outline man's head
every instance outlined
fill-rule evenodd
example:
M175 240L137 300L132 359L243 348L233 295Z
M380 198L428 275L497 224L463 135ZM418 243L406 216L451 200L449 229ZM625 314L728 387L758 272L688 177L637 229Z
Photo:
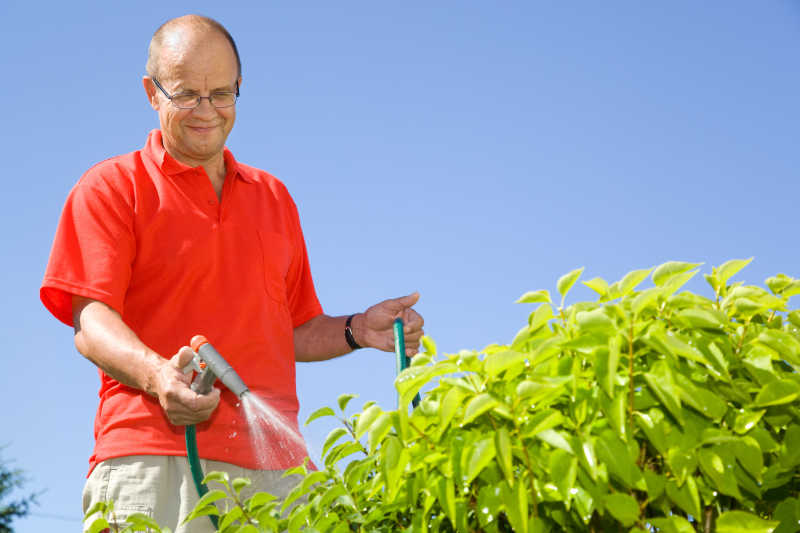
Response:
M222 150L235 121L235 106L217 108L205 97L195 109L178 109L167 95L189 94L204 97L237 91L241 83L241 65L235 43L225 28L212 19L196 15L188 15L167 21L155 33L150 43L146 75L143 80L144 87L153 108L158 111L164 145L168 152L175 158L193 166L210 162L221 156ZM155 86L154 79L160 84L164 91Z

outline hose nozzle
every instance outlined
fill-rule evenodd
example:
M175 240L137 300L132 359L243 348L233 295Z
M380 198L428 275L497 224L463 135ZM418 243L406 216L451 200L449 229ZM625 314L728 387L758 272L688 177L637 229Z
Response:
M241 378L204 336L196 335L191 340L190 346L197 353L196 362L200 372L191 385L191 389L199 394L206 394L210 392L215 380L218 379L239 398L250 391Z

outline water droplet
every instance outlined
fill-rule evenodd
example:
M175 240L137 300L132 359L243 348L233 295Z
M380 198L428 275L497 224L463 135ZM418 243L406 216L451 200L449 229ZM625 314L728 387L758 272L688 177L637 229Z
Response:
M481 509L481 512L488 515L489 513L489 508L487 507L485 507Z
M239 434L235 431L233 432L229 435L230 440L231 439L235 438L235 437Z

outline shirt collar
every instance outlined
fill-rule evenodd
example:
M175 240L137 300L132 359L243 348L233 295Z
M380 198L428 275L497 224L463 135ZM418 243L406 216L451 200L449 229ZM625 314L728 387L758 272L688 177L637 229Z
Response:
M160 169L167 175L173 175L192 170L193 168L177 160L166 151L163 145L162 135L160 129L154 129L149 133L144 150L149 157L156 162ZM252 183L252 179L240 172L238 164L230 150L224 148L223 153L226 169L226 179L232 176L237 177L248 183Z

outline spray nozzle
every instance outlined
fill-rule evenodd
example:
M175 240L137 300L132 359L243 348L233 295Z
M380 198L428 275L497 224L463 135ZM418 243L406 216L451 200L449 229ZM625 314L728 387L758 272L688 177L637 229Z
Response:
M198 373L190 388L199 394L208 394L211 390L214 382L217 378L232 391L239 398L249 391L241 378L204 336L196 335L192 339L190 344L196 355L191 364Z

